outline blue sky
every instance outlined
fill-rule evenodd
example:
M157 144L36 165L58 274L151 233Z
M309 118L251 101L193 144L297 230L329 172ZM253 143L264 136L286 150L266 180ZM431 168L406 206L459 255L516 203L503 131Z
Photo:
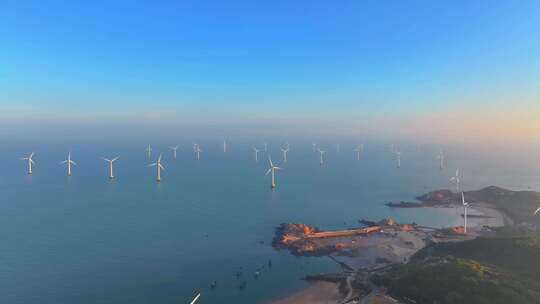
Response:
M288 117L296 119L354 119L364 117L380 118L453 109L456 104L478 107L500 103L519 102L525 110L539 94L540 74L540 1L214 1L188 1L3 1L0 6L0 116L16 121L37 117L70 122L68 118L75 114L88 119L113 116L136 120L139 114L147 120L218 121L224 117L232 121L261 117Z

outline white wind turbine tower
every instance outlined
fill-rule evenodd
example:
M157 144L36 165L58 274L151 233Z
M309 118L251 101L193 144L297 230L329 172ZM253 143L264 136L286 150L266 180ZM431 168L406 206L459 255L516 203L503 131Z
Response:
M178 144L177 146L172 147L168 147L173 151L173 159L176 160L177 156L177 151L179 148Z
M461 179L460 178L460 173L459 169L460 168L456 169L455 176L450 179L450 181L456 185L456 193L459 193Z
M28 165L28 170L27 172L30 176L33 172L32 173L32 168L33 164L35 164L32 158L34 154L34 152L33 152L27 157L21 158L21 160L26 160Z
M322 166L324 163L324 157L323 157L326 152L327 151L325 151L318 149L317 150L320 154L320 165Z
M148 144L147 148L145 150L147 153L147 157L150 158L151 158L152 149L150 144Z
M227 151L227 143L224 139L223 144L223 152L226 153Z
M359 145L354 149L352 150L355 151L357 155L357 160L360 160L360 155L362 151L362 149L361 145Z
M163 154L160 154L156 162L149 165L147 166L150 167L156 166L157 170L157 175L156 179L159 183L161 180L161 170L165 170L161 163L162 155Z
M202 152L202 148L201 150L200 145L196 144L194 146L194 151L196 155L196 159L199 160L200 160L200 153Z
M195 304L201 295L199 292L195 297L190 303L191 304Z
M440 160L440 170L443 170L444 168L445 157L444 153L442 149L440 149L439 154L436 158Z
M401 153L398 149L395 153L396 155L397 164L397 168L401 168Z
M78 165L72 160L71 159L71 152L68 152L68 156L67 159L60 163L63 164L67 164L67 175L70 176L71 176L72 172L71 171L71 166L74 165Z
M466 235L467 231L467 208L469 207L469 203L467 202L465 202L464 193L463 191L462 194L462 203L464 210L464 232Z
M286 163L287 163L287 152L289 151L289 147L287 144L286 148L281 148L281 149L283 156L283 162Z
M268 143L266 142L263 143L264 147L264 152L267 152L268 150Z
M258 162L258 153L262 150L257 149L256 147L252 147L253 151L254 151L255 161Z
M317 152L317 146L314 142L312 145L313 152Z
M265 175L269 175L267 174L271 173L271 188L275 188L276 187L275 178L275 170L282 170L282 168L275 166L272 162L271 158L269 156L269 163L270 167L266 173Z
M117 160L120 157L116 157L112 159L102 158L104 161L108 162L109 179L114 179L113 170L113 162Z

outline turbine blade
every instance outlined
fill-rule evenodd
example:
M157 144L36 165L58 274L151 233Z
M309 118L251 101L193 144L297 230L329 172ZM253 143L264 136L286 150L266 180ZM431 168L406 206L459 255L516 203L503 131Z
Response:
M194 299L189 303L191 304L195 304L199 298L201 294L199 292Z
M119 160L119 157L116 157L110 161L113 162L117 160L118 158Z
M77 165L77 163L71 160L70 162L74 165Z
M149 164L148 167L151 167L156 166L157 163L151 163L153 164Z
M157 165L163 170L165 170L165 168L160 164Z
M540 212L540 207L534 212L534 216L535 215L539 212Z
M265 174L265 176L269 174L271 172L272 168L268 169L268 170Z
M35 163L30 157L29 161L33 164L35 164Z

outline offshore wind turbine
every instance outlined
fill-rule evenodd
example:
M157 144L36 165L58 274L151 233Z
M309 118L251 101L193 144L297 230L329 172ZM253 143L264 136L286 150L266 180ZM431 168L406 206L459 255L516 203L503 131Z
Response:
M283 162L286 163L287 163L287 152L289 151L289 147L287 144L286 148L281 148L282 153L283 157Z
M440 161L440 170L443 170L444 168L445 157L444 153L442 149L441 148L437 157Z
M226 153L227 151L227 143L224 139L223 144L223 152Z
M312 145L313 152L317 152L317 146L314 142Z
M268 150L268 143L266 142L263 143L264 147L264 152L267 152Z
M78 165L72 160L71 159L71 152L68 152L68 156L67 159L60 163L63 164L67 164L67 175L70 176L71 176L72 172L71 171L71 166L74 165Z
M401 152L398 150L396 150L395 153L396 154L397 168L401 168Z
M177 151L179 148L178 144L177 146L172 147L168 147L173 151L173 159L176 160L177 156Z
M456 185L456 193L459 193L460 185L461 181L460 177L460 173L459 169L460 168L456 169L455 176L454 175L451 179L450 177L450 181Z
M465 202L464 193L463 191L462 194L462 203L464 210L464 232L466 235L467 231L467 208L469 207L469 203L467 202Z
M354 150L353 148L354 153L355 151L357 155L357 160L360 160L360 155L362 151L363 150L361 145L358 145Z
M255 161L258 162L258 153L262 150L257 149L256 147L252 147L253 151L254 151Z
M201 295L199 292L195 297L190 303L191 304L195 304Z
M194 151L196 155L196 159L199 160L200 160L200 154L202 151L199 144L194 144Z
M116 157L112 159L102 158L104 161L108 162L109 179L114 179L113 170L113 162L117 160L120 157Z
M318 149L317 150L320 154L320 165L322 166L324 163L324 157L323 157L326 152L327 151L325 151Z
M150 144L148 144L147 148L145 150L147 153L147 157L150 158L151 158L152 149Z
M165 169L161 163L162 155L163 154L160 154L156 162L149 165L147 166L150 167L156 166L157 170L157 172L156 181L160 182L161 180L161 170L165 170Z
M30 175L34 172L32 172L32 168L33 164L35 164L32 158L33 158L34 152L32 152L29 156L21 158L21 160L25 160L27 161L28 169L27 173Z
M271 188L275 188L276 187L275 178L275 170L281 170L283 169L279 167L274 165L270 157L269 158L269 163L270 167L268 170L265 175L269 175L267 174L271 173Z

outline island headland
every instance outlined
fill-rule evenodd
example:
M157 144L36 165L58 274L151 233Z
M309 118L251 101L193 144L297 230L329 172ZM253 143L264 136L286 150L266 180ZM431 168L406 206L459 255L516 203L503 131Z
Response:
M536 263L532 258L540 256L540 235L536 232L540 224L540 219L531 212L540 206L540 193L532 191L515 191L493 186L465 193L471 212L468 216L470 220L466 234L463 226L450 227L439 229L419 225L415 223L398 223L392 219L373 220L359 219L358 227L342 230L325 231L303 223L283 223L276 227L272 245L278 250L286 250L296 256L323 256L333 259L343 270L338 273L308 275L303 279L316 285L292 296L275 302L281 304L309 303L508 303L502 300L518 299L517 303L540 303L540 265L535 273L523 265L517 266L506 261L501 254L496 258L489 251L506 252L506 256L518 255L517 259ZM385 204L391 208L462 208L461 195L448 190L436 190L417 197L417 202L390 202ZM457 283L472 279L477 283L475 296L470 295L471 291ZM427 281L422 278L433 278Z

